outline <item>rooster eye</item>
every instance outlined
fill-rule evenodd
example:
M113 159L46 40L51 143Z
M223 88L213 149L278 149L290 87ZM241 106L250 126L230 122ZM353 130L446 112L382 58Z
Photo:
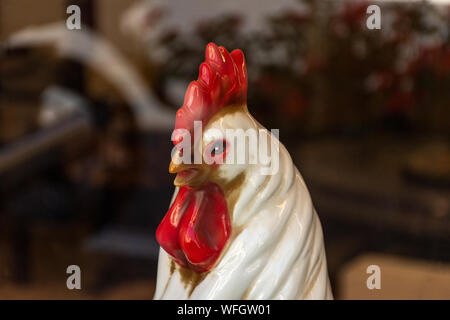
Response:
M223 140L214 142L211 148L211 156L215 156L223 154L226 148L226 142Z
M218 164L222 164L224 160L226 153L227 145L227 141L225 140L217 140L212 142L207 146L205 151L204 158L207 164L211 164L215 163Z

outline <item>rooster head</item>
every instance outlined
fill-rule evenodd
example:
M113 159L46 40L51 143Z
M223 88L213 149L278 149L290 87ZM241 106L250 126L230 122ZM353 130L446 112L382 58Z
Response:
M177 175L173 184L180 188L169 210L157 230L156 237L161 246L180 266L192 269L200 273L210 270L216 263L230 238L232 226L230 215L230 208L232 204L231 194L243 183L247 166L245 161L239 164L234 161L228 161L230 157L234 159L241 150L237 149L232 139L226 139L228 129L246 130L257 126L256 122L248 113L246 104L247 86L247 74L244 56L241 50L235 50L230 53L223 47L211 43L206 47L205 60L200 66L198 80L191 82L186 92L184 103L176 115L175 129L171 137L176 147L168 171ZM196 130L200 124L200 136ZM183 161L183 156L187 156L188 161ZM193 156L194 161L190 161Z

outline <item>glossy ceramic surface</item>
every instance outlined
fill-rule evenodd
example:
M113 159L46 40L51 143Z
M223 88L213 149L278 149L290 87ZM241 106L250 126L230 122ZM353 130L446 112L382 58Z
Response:
M249 114L246 105L247 76L242 52L236 50L230 55L225 49L209 44L206 51L206 61L200 69L199 80L191 83L187 92L184 105L177 114L176 127L192 131L191 121L200 120L204 125L202 136L196 141L192 140L192 150L210 150L214 146L214 156L231 157L237 150L233 140L223 140L228 129L261 132L257 137L258 143L263 139L269 142L269 149L278 156L270 159L269 163L260 164L249 161L245 163L201 164L180 164L173 159L169 171L177 174L175 181L176 188L170 209L158 229L157 238L162 247L159 258L157 285L155 299L331 299L332 295L328 277L321 225L304 182L285 147ZM277 160L276 169L273 174L262 174L264 168L271 165ZM244 152L248 160L253 159L254 151L250 145L246 145ZM174 144L179 144L183 137L174 134ZM179 157L182 153L175 152L174 157Z

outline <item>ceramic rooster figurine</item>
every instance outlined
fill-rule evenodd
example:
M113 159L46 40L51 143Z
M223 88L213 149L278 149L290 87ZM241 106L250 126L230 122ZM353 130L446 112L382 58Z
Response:
M175 146L168 172L177 174L174 182L176 189L168 212L157 229L156 236L161 247L159 259L155 299L333 299L328 277L321 225L304 182L287 151L274 135L265 129L249 114L246 103L247 89L247 73L245 60L241 49L230 53L224 48L211 43L206 47L205 62L200 65L198 80L191 82L187 90L183 106L178 110L172 139ZM255 141L239 147L231 132L236 138L243 134ZM257 159L264 141L269 141L264 149L272 155L262 162ZM197 154L202 161L190 161Z

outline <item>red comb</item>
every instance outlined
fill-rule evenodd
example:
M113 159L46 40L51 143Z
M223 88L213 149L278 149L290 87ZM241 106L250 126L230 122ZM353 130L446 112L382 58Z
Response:
M234 104L245 104L247 92L247 74L244 56L242 51L237 49L230 53L222 46L218 47L213 43L209 43L206 48L205 57L205 61L200 66L198 80L191 82L186 92L183 106L177 111L176 116L175 129L185 129L191 132L193 138L194 121L202 121L204 126L208 121L217 111L226 106ZM175 133L173 137L173 141L175 145L181 141L183 135Z

